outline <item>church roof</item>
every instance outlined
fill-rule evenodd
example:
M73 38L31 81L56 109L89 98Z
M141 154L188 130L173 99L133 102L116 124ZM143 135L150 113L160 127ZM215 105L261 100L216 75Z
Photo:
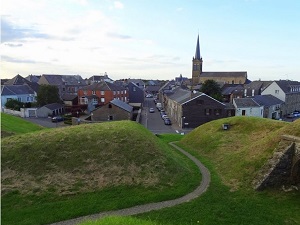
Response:
M201 58L200 51L199 36L198 34L196 49L195 55L195 59L196 59L200 60Z
M247 72L245 71L240 71L236 72L203 72L201 73L201 77L239 77L244 76L242 77L247 77Z

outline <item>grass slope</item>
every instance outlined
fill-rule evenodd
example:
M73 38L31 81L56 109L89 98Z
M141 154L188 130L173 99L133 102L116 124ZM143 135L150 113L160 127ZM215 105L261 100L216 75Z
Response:
M285 192L278 190L267 190L260 192L254 191L251 185L252 181L260 167L272 153L280 140L282 134L300 135L300 120L289 123L265 119L246 117L234 117L213 121L199 127L184 137L179 144L179 146L190 152L199 159L209 170L211 174L211 182L207 191L200 197L191 202L173 207L151 212L135 216L141 219L148 220L161 224L188 225L192 224L211 225L221 224L224 225L293 225L300 224L300 195L299 191L289 192ZM232 124L229 131L223 131L220 126L224 123Z
M2 173L1 179L2 183L2 222L6 224L44 224L108 210L123 208L144 203L176 198L194 189L199 182L199 173L196 167L189 162L185 157L175 151L141 125L131 121L120 121L107 123L83 125L56 129L50 129L37 132L13 136L2 139L2 161L1 165ZM172 136L167 138L168 141L175 138Z
M22 134L40 130L44 129L46 129L41 126L34 124L19 117L18 117L3 113L1 113L1 138L17 134Z
M202 155L210 159L219 175L225 184L229 186L234 190L241 187L246 188L252 188L251 183L259 170L270 156L271 157L281 139L281 135L288 134L300 136L300 120L290 123L280 121L250 117L233 117L229 118L213 121L199 127L182 139L181 143ZM225 131L221 128L223 123L230 123L230 129Z

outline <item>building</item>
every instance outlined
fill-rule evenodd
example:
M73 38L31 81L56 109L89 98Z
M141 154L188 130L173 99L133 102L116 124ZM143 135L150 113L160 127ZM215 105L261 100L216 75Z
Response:
M276 119L280 119L282 116L282 112L281 110L282 106L284 103L283 101L271 95L257 95L253 97L253 100L259 104L260 105L264 106L264 110L263 115L264 118Z
M118 99L113 99L113 100L106 104L97 108L91 112L91 121L108 121L127 120L132 120L133 116L133 107L126 103Z
M263 118L264 109L263 105L261 105L251 98L236 98L234 99L233 100L233 104L236 110L235 115L238 116L250 116L259 117Z
M262 95L272 95L284 102L281 109L282 113L282 117L296 110L300 110L300 82L296 81L284 80L280 80L278 81L274 81L262 91Z
M199 126L207 122L214 120L231 116L234 116L234 109L227 107L227 105L203 93L199 92L191 92L190 90L182 89L181 87L177 87L171 92L166 93L164 96L163 106L171 120L175 123L182 128L194 128Z
M196 47L196 51L192 61L192 85L194 86L207 80L215 80L216 82L220 82L230 84L243 84L247 83L247 72L245 71L233 72L203 72L203 60L201 55L200 52L199 35L198 35Z
M31 103L36 101L37 94L29 85L25 84L23 85L7 85L1 86L1 106L4 107L4 106L8 100L13 99L17 100L24 103Z
M90 103L95 106L104 105L108 103L114 99L118 99L124 102L128 102L128 92L126 88L121 86L116 85L108 82L102 81L98 83L97 82L87 86L83 87L82 88L78 90L78 99L79 105L87 105Z
M142 89L134 83L132 82L130 82L127 87L129 95L129 103L142 103L142 104L144 103L144 99L145 95L144 90Z
M57 115L61 115L64 114L64 105L57 103L50 103L52 104L48 104L41 107L36 110L37 116L38 117L47 117L51 116L52 117Z

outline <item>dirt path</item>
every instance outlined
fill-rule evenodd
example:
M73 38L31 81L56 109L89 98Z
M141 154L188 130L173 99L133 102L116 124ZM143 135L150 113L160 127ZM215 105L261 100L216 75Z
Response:
M198 197L205 192L209 185L210 181L210 174L207 168L196 158L173 143L169 144L181 152L194 162L198 167L202 175L202 180L198 187L192 192L182 197L175 199L161 202L145 204L119 210L103 212L101 213L85 216L69 220L58 222L50 225L74 225L86 220L94 220L110 215L118 215L125 216L134 215L160 209L174 206L183 203L187 202Z

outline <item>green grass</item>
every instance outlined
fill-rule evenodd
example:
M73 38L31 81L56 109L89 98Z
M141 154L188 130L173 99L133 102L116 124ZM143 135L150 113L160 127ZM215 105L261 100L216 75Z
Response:
M161 136L158 138L142 126L134 122L125 121L93 124L46 130L27 134L8 137L2 140L2 201L2 222L6 224L44 224L109 210L118 209L145 203L171 199L184 195L194 189L200 181L199 171L185 156L171 148L165 141L181 138L180 134L176 137Z
M45 129L44 127L34 124L19 117L18 117L3 113L1 113L1 138L17 134L23 134L40 130Z
M155 221L147 221L139 219L132 217L126 217L114 216L110 216L102 219L100 219L96 221L87 221L82 223L81 225L162 225L162 224L154 222ZM166 224L165 224L163 225L168 225Z

